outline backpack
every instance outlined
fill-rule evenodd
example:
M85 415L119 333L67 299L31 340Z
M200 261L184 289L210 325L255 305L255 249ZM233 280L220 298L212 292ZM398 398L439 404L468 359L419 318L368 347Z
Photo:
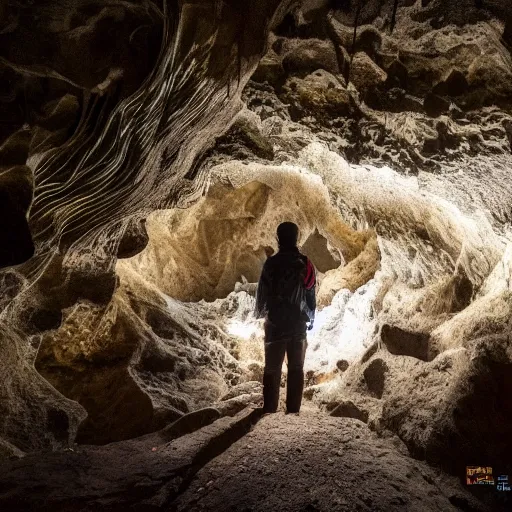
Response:
M307 259L299 253L287 254L273 256L273 263L270 274L269 292L268 297L269 315L277 321L281 319L285 322L294 321L305 321L308 319L304 315L303 310L305 302L305 289L304 282L306 274L307 264Z

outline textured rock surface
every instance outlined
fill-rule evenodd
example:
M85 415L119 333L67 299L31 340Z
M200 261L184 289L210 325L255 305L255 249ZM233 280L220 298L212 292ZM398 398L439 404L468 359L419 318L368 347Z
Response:
M116 257L130 257L141 251L148 242L141 222L153 209L182 205L198 197L204 184L204 173L197 175L195 159L231 124L240 107L240 93L263 52L269 26L281 17L288 2L273 1L240 5L205 2L97 2L92 1L40 3L12 2L0 9L2 93L1 97L0 158L0 267L27 262L1 273L1 298L4 364L12 378L2 396L2 436L22 449L50 447L72 441L85 414L80 401L89 414L78 435L99 442L141 434L179 416L202 394L204 402L217 399L227 391L227 383L213 368L194 380L207 364L202 346L209 353L208 340L196 332L182 355L175 354L134 315L114 272ZM183 379L189 379L190 399L171 393ZM74 402L67 400L34 370L35 353L40 348L36 362L39 372ZM158 306L147 309L158 318ZM12 331L19 337L11 343Z
M184 493L176 501L177 510L231 510L241 506L258 511L273 509L286 510L366 510L370 511L399 510L458 510L457 503L464 503L478 511L479 505L453 481L441 482L435 472L418 462L413 462L397 449L396 440L378 439L360 422L354 419L319 417L313 412L304 411L300 417L277 415L263 417L255 429L199 471ZM389 485L388 475L393 475L394 485Z
M249 410L234 418L224 418L167 444L157 433L137 440L114 443L106 447L83 447L50 454L43 460L30 456L16 462L5 462L0 465L0 503L3 509L32 510L35 504L41 510L89 510L100 507L104 510L167 508L175 510L232 510L244 507L254 510L266 510L277 507L281 510L363 510L367 511L420 510L465 510L484 511L489 509L478 503L455 479L445 477L422 463L408 458L400 441L393 439L380 439L361 422L351 419L330 417L308 410L300 417L280 414L263 417L250 433L241 438L257 416ZM37 489L33 488L34 477L39 483ZM325 440L320 445L317 441L318 436Z
M74 439L79 424L86 416L85 410L77 403L67 399L52 387L35 369L33 365L34 354L23 346L23 342L16 333L4 329L0 353L2 362L4 379L0 393L0 428L6 437L2 440L2 454L20 454L19 450L28 451L46 448L59 448L67 445L70 439Z
M507 1L440 0L400 2L369 0L357 14L355 4L317 0L301 2L129 2L62 1L38 4L14 1L0 9L0 75L2 79L0 142L0 304L2 371L8 376L0 394L2 454L63 447L74 441L104 443L147 434L170 424L181 433L262 398L252 383L262 377L261 325L250 317L256 281L265 257L276 248L275 227L284 219L300 224L300 242L319 269L319 315L309 339L306 396L335 414L359 416L379 435L398 434L413 455L458 474L467 463L510 464L511 354L512 188L510 184L512 121L511 12ZM471 508L455 495L451 505Z

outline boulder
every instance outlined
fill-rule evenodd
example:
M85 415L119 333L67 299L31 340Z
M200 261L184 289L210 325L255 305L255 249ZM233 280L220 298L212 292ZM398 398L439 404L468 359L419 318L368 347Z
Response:
M227 416L233 416L245 409L252 406L257 405L261 406L263 401L263 396L261 392L254 393L246 393L214 404L214 406L222 417Z
M263 389L261 382L257 381L249 381L242 383L235 386L226 394L219 401L226 401L244 394L249 394L262 393Z
M434 87L432 92L437 95L453 97L462 95L467 92L469 85L465 75L462 71L456 69L452 69L445 78Z
M350 71L350 80L361 94L363 96L370 91L376 88L385 82L387 78L386 72L382 69L364 52L359 52L354 55Z
M387 74L386 84L388 88L398 87L399 88L406 89L407 85L408 71L405 65L399 60L395 59L389 66L386 70Z
M320 118L324 116L329 117L341 117L348 116L353 110L353 102L349 92L343 86L343 79L341 75L335 76L322 70L319 70L303 79L295 77L288 79L283 89L283 100L290 105L290 112L292 117L299 118L310 115Z
M290 74L297 73L303 76L308 74L318 69L323 69L331 73L335 74L340 72L337 55L333 44L329 40L311 39L306 40L298 40L294 48L289 50L284 56L282 63L284 70Z
M493 335L467 341L468 349L462 348L446 351L428 363L423 363L409 371L409 375L398 375L383 405L382 420L384 426L397 433L407 446L412 455L438 465L453 474L460 474L460 470L470 461L485 460L486 465L499 466L512 458L512 442L509 434L512 411L512 355L508 338L501 335Z
M355 48L356 52L363 52L367 54L371 59L375 59L382 46L382 36L377 28L371 26L367 26L358 32L356 40L356 46Z
M329 248L327 239L318 232L318 229L314 229L316 230L310 235L301 248L301 252L310 258L315 267L319 272L324 273L338 267L341 263L339 254L333 253Z
M275 86L281 83L285 77L285 71L282 64L282 58L274 52L269 52L263 57L251 78L251 80L261 83L265 83Z

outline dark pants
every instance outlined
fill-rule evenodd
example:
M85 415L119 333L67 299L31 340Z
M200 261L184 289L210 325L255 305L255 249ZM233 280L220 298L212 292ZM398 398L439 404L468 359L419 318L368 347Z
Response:
M288 374L287 382L286 405L287 412L292 413L298 413L300 409L304 384L304 373L303 369L306 349L307 345L306 334L303 338L287 339L276 341L265 342L265 365L263 383L264 411L271 413L276 412L278 407L281 374L285 353L287 354Z

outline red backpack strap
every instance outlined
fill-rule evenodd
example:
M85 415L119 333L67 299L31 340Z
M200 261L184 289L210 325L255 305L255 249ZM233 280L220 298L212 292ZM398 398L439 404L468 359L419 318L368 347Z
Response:
M306 274L304 280L304 284L306 289L308 290L312 288L315 284L316 280L315 271L314 267L309 258L307 258L306 267Z

